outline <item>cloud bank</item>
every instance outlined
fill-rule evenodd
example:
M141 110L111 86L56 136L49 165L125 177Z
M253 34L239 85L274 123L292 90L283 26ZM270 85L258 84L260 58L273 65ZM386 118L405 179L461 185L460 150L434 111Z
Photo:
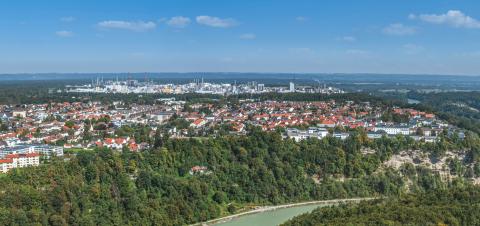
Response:
M480 22L476 19L466 15L462 12L458 10L450 10L446 13L442 14L419 14L421 15L410 14L409 17L411 19L418 19L425 22L435 24L444 25L448 25L452 27L460 28L479 29L480 27Z
M227 18L223 19L221 18L203 15L204 16L197 16L196 18L196 22L199 24L212 27L219 28L227 28L232 27L237 25L238 23L237 21L231 18Z
M104 21L97 23L98 27L105 29L120 29L138 32L142 32L150 30L155 29L156 25L155 23L150 21L146 22L142 21L129 21L111 20L107 20L109 21Z
M187 26L191 22L190 18L181 16L175 16L166 21L166 24L172 27L179 28L183 28Z
M416 29L413 27L407 26L400 23L395 23L389 25L383 29L383 33L390 35L412 35L416 33Z

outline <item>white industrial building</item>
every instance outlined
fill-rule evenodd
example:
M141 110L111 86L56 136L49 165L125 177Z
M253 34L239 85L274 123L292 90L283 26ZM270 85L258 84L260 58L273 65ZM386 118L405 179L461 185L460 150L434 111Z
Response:
M408 126L394 125L391 126L387 125L378 125L374 127L374 132L380 132L384 131L385 132L389 135L395 135L399 134L406 135L410 135L410 129Z
M305 139L312 138L322 139L328 135L328 131L326 129L322 128L311 127L307 129L309 130L301 130L294 128L288 128L286 132L287 133L287 137L292 138L297 142Z

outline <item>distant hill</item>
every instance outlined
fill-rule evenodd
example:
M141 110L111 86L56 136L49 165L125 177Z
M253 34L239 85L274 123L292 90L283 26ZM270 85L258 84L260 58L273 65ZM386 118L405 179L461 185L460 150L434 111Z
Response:
M122 72L120 73L49 73L27 74L0 74L0 85L5 82L26 81L79 81L88 82L98 78L102 78L106 80L118 80L135 79L141 81L152 81L178 83L192 82L196 79L203 79L207 82L221 82L232 83L236 82L241 83L252 81L273 85L285 85L290 81L300 84L307 85L328 84L338 86L354 86L355 89L379 90L384 89L401 89L417 87L417 88L444 89L480 90L480 76L448 75L437 75L371 74L362 73L354 74L345 74L337 73L333 74L319 73L300 74L294 73L264 73L202 72L174 73L176 72L152 73L148 72L140 73L130 73Z

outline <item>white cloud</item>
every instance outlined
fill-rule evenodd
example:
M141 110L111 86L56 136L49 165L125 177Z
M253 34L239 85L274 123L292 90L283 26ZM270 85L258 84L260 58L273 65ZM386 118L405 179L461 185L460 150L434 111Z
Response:
M409 43L407 44L406 44L402 46L405 53L410 54L417 54L424 51L425 49L424 47L419 45Z
M190 18L181 16L175 16L166 21L166 24L173 27L179 28L183 28L187 26L191 22Z
M416 15L410 14L409 18L413 19L417 18L425 22L435 24L443 24L458 28L465 28L480 29L480 21L477 20L471 17L466 15L460 11L456 10L450 10L444 14L424 14Z
M303 22L308 20L308 18L303 16L297 16L295 19L296 21Z
M199 24L208 26L212 27L221 28L226 28L234 26L235 26L239 23L237 21L231 18L226 18L224 19L216 17L208 16L197 16L196 18L196 22Z
M63 17L59 19L63 22L72 22L76 19L74 17L69 16L67 17Z
M350 42L355 42L357 39L355 37L351 36L345 36L340 38L341 41Z
M255 39L256 37L256 35L252 33L245 33L246 34L242 34L240 37L241 39L250 40Z
M404 25L400 23L395 23L389 25L383 29L383 33L390 35L412 35L416 33L416 28L414 27Z
M67 37L71 37L73 36L73 32L64 30L60 31L56 31L55 34L60 37L66 38Z
M155 28L156 24L155 23L150 21L146 22L142 21L134 21L136 22L130 21L109 20L108 21L104 21L97 23L98 27L106 29L121 29L133 31L140 32L151 30Z

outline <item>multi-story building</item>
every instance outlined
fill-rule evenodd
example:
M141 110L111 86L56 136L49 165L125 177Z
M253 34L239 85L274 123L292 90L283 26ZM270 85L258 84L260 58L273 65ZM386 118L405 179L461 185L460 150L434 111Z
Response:
M52 156L63 156L63 147L59 146L43 145L17 145L19 146L9 147L11 148L0 149L0 158L2 158L9 154L22 154L33 153L37 153L47 158L49 158Z
M15 117L26 118L27 115L27 111L23 109L16 109L12 111L12 116Z
M410 133L410 128L407 126L394 125L392 126L382 125L378 125L374 127L374 132L379 132L384 131L389 135L398 135L396 134L409 135Z
M300 130L295 128L291 128L287 129L287 135L289 138L293 138L297 142L305 139L312 138L322 139L328 135L328 131L327 130L323 128L318 128L312 127L307 130Z
M292 82L290 82L289 85L289 92L295 92L295 84Z
M48 158L52 156L63 156L63 147L59 146L43 145L33 145L33 152L38 153Z
M39 158L41 154L37 153L25 153L23 154L8 154L3 157L5 158L0 159L0 172L5 173L14 168L19 168L33 166L38 166L40 162Z

